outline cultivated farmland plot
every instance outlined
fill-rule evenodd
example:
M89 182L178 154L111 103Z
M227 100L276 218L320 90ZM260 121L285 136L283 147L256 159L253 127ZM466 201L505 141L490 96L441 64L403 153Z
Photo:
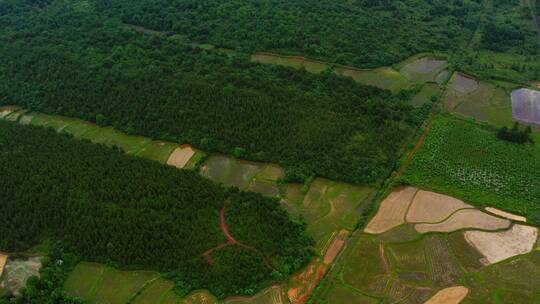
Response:
M514 90L512 93L512 103L513 117L518 121L530 124L540 125L540 91L523 88L522 89Z
M284 206L296 216L301 216L306 220L309 232L315 237L318 256L306 267L280 285L272 286L251 297L227 299L234 303L304 303L310 295L345 245L361 214L359 209L374 190L369 187L352 185L319 178L315 179L309 188L303 190L301 185L285 184L284 193L280 193L277 182L285 173L281 167L272 164L249 162L220 155L213 155L200 165L201 174L221 183L255 191L271 196L282 196ZM72 273L64 285L68 293L85 299L92 303L154 303L152 299L159 298L161 303L176 303L180 300L173 291L173 283L160 277L157 273L145 271L120 271L100 264L81 262ZM65 132L77 138L90 140L94 142L120 148L127 153L164 163L180 168L189 166L193 158L201 159L202 152L196 150L191 147L126 135L111 128L102 128L90 123L75 119L38 113L27 113L20 109L13 108L5 115L5 119L19 113L13 121L50 128L60 133ZM213 303L217 301L214 296L205 291L196 291L182 299L182 303ZM396 287L395 292L399 293L403 289Z
M287 56L271 53L256 53L251 56L251 61L267 64L271 64L289 67L296 69L302 68L311 73L321 73L325 71L332 71L341 76L350 77L357 82L397 92L410 86L415 83L428 83L441 84L447 81L449 74L446 68L448 67L447 61L424 56L415 56L396 66L403 66L399 71L389 67L382 67L374 69L358 69L353 67L333 64L316 60L312 60L299 56Z
M516 293L520 294L510 303L531 303L536 297L534 283L530 282L530 273L540 273L540 252L535 248L538 237L538 227L524 225L520 216L499 210L488 214L456 198L411 187L396 188L381 204L378 211L362 232L357 232L335 267L328 274L315 297L315 303L332 303L335 296L340 296L344 303L349 303L358 298L360 303L499 303L496 299L500 297L510 299ZM445 223L456 215L471 213L472 219L481 218L477 222L459 218L460 226L456 232L447 231L426 233L423 225ZM513 280L496 281L509 268ZM509 224L501 227L492 226L494 220ZM480 220L485 216L489 221Z
M452 77L444 101L445 110L466 117L471 117L480 121L489 122L498 126L509 125L512 123L512 106L508 89L511 84L501 83L495 84L476 80L471 76L457 72Z

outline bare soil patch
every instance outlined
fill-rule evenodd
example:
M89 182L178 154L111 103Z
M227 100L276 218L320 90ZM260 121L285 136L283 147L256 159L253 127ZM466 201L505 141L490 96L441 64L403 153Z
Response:
M425 304L457 304L461 302L465 298L469 292L469 289L463 286L456 286L452 287L446 288L436 293L433 297L428 300Z
M178 148L174 150L167 161L167 164L179 168L183 168L188 162L195 153L196 151L191 146L187 145L183 145Z
M473 208L472 206L467 204L460 200L449 196L432 192L420 190L416 195L409 209L406 219L408 222L415 223L435 223L440 222L447 218L454 212L460 209Z
M289 288L287 294L291 304L301 304L306 303L309 297L324 275L327 269L327 267L318 261L314 261L307 266L303 271L295 275L290 279Z
M527 220L525 217L507 212L496 208L490 207L486 207L485 210L490 213L515 221L517 221L526 222Z
M379 234L387 231L404 223L407 210L418 190L417 188L411 187L404 187L393 191L381 204L377 213L368 224L364 230L366 233Z
M329 247L326 252L323 260L326 265L330 265L332 263L343 247L347 238L349 235L349 231L345 230L341 230L334 238L330 246Z
M501 232L465 231L465 237L468 242L478 250L481 254L485 256L485 260L481 260L485 264L493 264L517 255L525 254L533 250L538 236L538 229L534 227L516 224L509 230Z
M469 228L494 231L495 230L504 229L510 227L511 223L509 220L493 216L475 209L467 209L463 210L459 210L446 220L440 223L432 224L418 224L414 227L419 233L438 232L447 232L445 233L456 231L462 229Z
M465 93L465 94L474 92L475 91L479 88L479 82L475 79L473 77L457 72L459 73L456 73L452 82L451 89L455 90L461 93Z
M1 253L0 254L0 277L1 279L8 257L8 256Z
M529 123L533 124L540 125L540 91L523 88L522 89L514 90L511 95L512 103L512 114L515 119L525 123Z
M0 108L0 119L4 119L6 117L14 111L14 109L8 108Z

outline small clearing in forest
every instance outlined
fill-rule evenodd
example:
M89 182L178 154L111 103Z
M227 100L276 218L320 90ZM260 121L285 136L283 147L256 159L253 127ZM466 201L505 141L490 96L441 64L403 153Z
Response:
M195 151L191 146L187 145L183 145L178 148L174 150L167 161L167 164L179 168L184 168L184 167L195 153Z
M466 240L477 249L482 254L486 257L486 261L483 261L484 264L493 264L511 257L527 253L531 251L535 245L538 235L538 229L535 227L515 224L510 230L499 232L467 231L465 233Z

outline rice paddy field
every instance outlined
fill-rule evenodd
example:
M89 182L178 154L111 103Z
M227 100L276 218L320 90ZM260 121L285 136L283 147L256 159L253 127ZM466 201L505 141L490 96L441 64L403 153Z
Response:
M448 78L447 63L444 59L435 59L426 54L409 59L402 63L396 65L401 68L398 71L391 67L383 67L372 69L358 69L353 67L338 65L297 56L286 56L270 53L256 53L251 56L251 61L267 64L271 64L289 67L296 69L304 69L309 72L314 73L321 73L327 71L332 71L338 75L351 78L357 82L366 85L374 86L396 92L409 87L415 83L424 83L431 82L439 84L445 83Z
M408 169L402 177L404 182L443 193L447 193L467 201L477 206L483 206L488 202L495 207L525 216L533 223L540 224L540 207L537 203L540 192L540 149L535 145L530 144L518 145L496 139L496 130L467 121L452 117L442 115L434 118L431 129L423 145L414 156Z
M422 211L425 215L423 221L434 223L439 220L440 206L452 206L456 208L447 208L444 217L450 219L456 213L452 209L481 211L452 197L412 188L396 189L382 203L378 212L368 225L390 218L401 218L402 222L397 226L390 226L376 233L357 231L335 265L322 282L312 299L314 303L442 303L446 304L469 303L536 303L539 299L538 280L530 280L531 276L536 277L540 270L540 249L538 245L538 228L513 221L512 228L496 229L490 232L472 227L465 227L459 230L450 232L422 233L417 227L422 224L408 222L409 215L418 204L423 205L423 199L419 195L433 199L440 205L430 205ZM495 263L486 263L486 259L493 251L504 252L501 248L512 250L519 246L515 242L528 248L522 251L515 251ZM488 239L493 246L489 249L468 236L471 232L487 234L481 239ZM513 231L521 229L535 231L530 235L517 233L522 237L509 236ZM485 213L488 217L497 218L495 214ZM408 209L400 208L401 204L409 205ZM410 190L415 191L415 195L409 195ZM396 203L398 210L391 209ZM503 234L507 236L494 240Z
M198 164L206 155L204 152L192 148L188 146L183 146L174 143L161 141L154 141L146 137L130 135L116 130L111 127L101 127L95 124L78 119L55 115L51 115L35 112L29 112L21 108L8 106L0 108L0 113L3 113L2 118L9 121L15 121L21 124L39 126L53 129L57 132L70 134L74 137L83 140L88 140L95 143L117 148L128 154L137 156L153 160L163 164L168 164L182 168L190 169L194 169ZM172 154L178 152L179 156Z
M446 111L456 114L462 117L473 118L478 121L487 122L497 126L509 126L513 123L512 110L512 104L510 94L513 84L501 82L492 82L479 81L472 77L461 73L454 73L450 81L448 90L444 100L444 106Z
M517 120L524 123L536 125L540 125L540 91L533 90L525 88L523 88L512 91L512 101L513 117Z
M200 174L205 177L228 186L234 186L244 190L248 190L275 197L279 195L279 189L277 181L284 176L284 170L280 167L273 164L241 160L233 157L222 155L212 155L203 162L200 168Z

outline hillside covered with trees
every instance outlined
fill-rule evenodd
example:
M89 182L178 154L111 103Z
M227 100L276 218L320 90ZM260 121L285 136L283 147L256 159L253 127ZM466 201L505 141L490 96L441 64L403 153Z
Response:
M247 55L208 51L183 43L179 37L138 33L115 19L104 16L94 2L57 0L24 5L16 1L3 2L0 11L0 104L17 104L33 110L78 117L114 127L128 132L181 143L189 143L208 151L231 154L235 151L242 151L242 157L279 163L288 169L288 176L294 180L302 180L313 175L360 183L378 182L387 177L395 167L401 148L425 116L425 109L414 110L407 102L410 94L393 95L389 92L357 84L352 80L328 73L315 75L300 71L251 63Z
M2 200L0 207L0 251L9 252L24 251L46 239L63 241L72 252L87 260L106 262L125 267L153 268L169 274L177 283L179 292L186 293L194 289L209 289L217 296L252 293L274 279L289 275L309 261L313 241L306 233L304 224L291 220L276 200L259 195L228 190L192 172L161 165L155 162L125 155L124 153L85 141L79 141L43 128L18 125L10 122L0 121L0 156ZM209 263L202 253L226 242L220 226L220 213L225 201L232 195L233 203L245 207L232 209L229 217L238 218L254 215L252 204L265 207L257 211L258 225L269 237L258 235L268 242L278 242L266 246L281 247L280 251L271 251L245 239L246 244L260 250L273 262L270 266L266 264L259 253L232 245L212 253L213 263ZM231 221L231 230L243 235L248 226ZM265 218L265 211L274 215Z

